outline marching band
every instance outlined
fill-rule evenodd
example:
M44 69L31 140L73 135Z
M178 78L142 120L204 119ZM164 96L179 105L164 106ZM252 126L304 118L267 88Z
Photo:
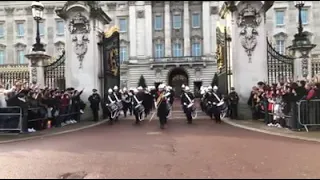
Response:
M161 129L164 129L167 125L168 118L170 118L174 101L174 91L171 87L161 83L157 88L153 86L148 86L146 89L140 86L136 88L129 88L131 89L124 88L120 91L117 85L112 89L110 88L105 95L101 105L103 110L104 118L108 118L110 124L118 120L121 114L127 118L127 114L135 116L135 124L140 124L141 121L145 120L152 110L155 109L149 120L150 121L157 115ZM221 123L221 118L223 118L223 112L226 112L225 107L224 98L219 94L217 86L212 87L210 86L206 88L204 87L200 87L201 100L200 102L201 110L207 114L212 119L214 118L217 123ZM197 118L197 111L195 103L195 97L188 86L182 85L181 103L182 109L186 117L188 124L192 124L193 120Z

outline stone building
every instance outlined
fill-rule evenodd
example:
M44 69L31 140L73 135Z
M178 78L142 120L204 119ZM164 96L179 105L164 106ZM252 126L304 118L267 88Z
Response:
M120 46L121 76L122 86L136 86L140 75L144 76L148 85L154 85L163 82L173 85L178 92L181 84L188 84L192 90L197 90L199 86L210 84L214 74L217 70L217 63L215 59L216 47L216 28L218 23L223 25L224 21L220 19L219 10L224 1L138 1L101 1L101 6L113 21L106 28L115 25L119 26L121 42ZM31 15L30 1L9 1L0 3L0 64L24 64L28 63L24 55L30 51L35 41L36 24ZM294 6L293 1L276 1L271 9L267 13L266 24L269 38L280 53L286 53L286 47L290 45L292 39L297 30L298 11ZM40 24L41 40L44 44L48 54L57 57L64 48L65 40L64 34L65 24L55 13L55 8L63 6L66 1L43 1L45 8L44 19ZM317 11L320 7L320 3L316 1L307 1L302 13L304 28L312 36L313 43L317 44L320 40L315 32L320 28L320 24L316 20L320 15ZM316 65L320 48L316 46L312 56Z

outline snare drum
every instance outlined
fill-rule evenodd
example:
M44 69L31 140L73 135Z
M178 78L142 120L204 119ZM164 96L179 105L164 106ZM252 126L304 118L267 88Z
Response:
M144 106L141 104L137 104L139 105L135 106L135 111L138 113L143 113L145 110Z
M114 112L118 110L118 106L114 103L110 104L109 104L108 108L110 112Z

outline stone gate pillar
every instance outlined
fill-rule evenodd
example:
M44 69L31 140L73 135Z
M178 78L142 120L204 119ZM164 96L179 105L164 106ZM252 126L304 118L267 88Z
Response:
M234 86L240 97L240 102L246 102L249 98L251 89L260 81L267 81L268 74L267 71L267 47L265 22L265 18L266 11L273 5L273 1L268 2L266 1L235 1L230 4L230 2L224 4L224 8L228 11L232 24L231 28L232 34L232 49L231 55L232 59L231 62L233 78L232 81Z
M29 61L29 72L30 76L29 78L30 83L37 84L38 84L42 87L45 87L45 78L44 67L44 62L51 58L52 57L48 55L44 52L40 51L32 51L30 54L26 54L25 57L27 57Z
M98 43L104 34L104 25L108 24L111 20L101 8L100 9L99 1L68 1L63 8L56 10L58 16L65 20L66 26L65 34L66 36L66 45L65 49L66 53L66 65L65 69L66 79L66 87L73 87L79 90L85 88L83 95L83 100L87 102L87 97L92 93L92 89L101 89L101 84L98 76L102 66L101 62L102 54L98 45Z

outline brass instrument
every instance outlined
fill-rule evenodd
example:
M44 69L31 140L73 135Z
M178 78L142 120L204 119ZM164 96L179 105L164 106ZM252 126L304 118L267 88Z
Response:
M164 99L166 98L167 94L166 95L164 90L162 93L161 91L161 93L157 99L154 103L155 103L155 108L158 109L158 108ZM156 113L156 110L152 115L150 119L149 118L149 122L152 120Z
M164 92L161 92L161 93L157 99L155 103L156 110L157 108L158 110L158 108L163 100L165 96L164 97Z

